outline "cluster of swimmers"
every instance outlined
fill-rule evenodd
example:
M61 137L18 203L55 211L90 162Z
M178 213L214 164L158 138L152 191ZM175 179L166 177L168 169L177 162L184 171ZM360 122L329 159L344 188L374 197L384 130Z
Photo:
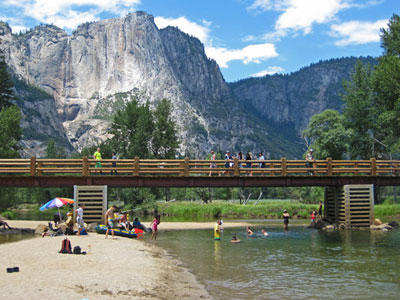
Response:
M220 240L221 238L221 233L224 229L223 228L223 221L218 219L214 227L214 239L216 240ZM246 235L249 236L247 237L256 235L256 234L250 226L247 226L246 229ZM234 235L231 240L231 243L239 243L240 241L240 239L236 236ZM260 235L264 237L268 237L268 233L263 229L262 228Z

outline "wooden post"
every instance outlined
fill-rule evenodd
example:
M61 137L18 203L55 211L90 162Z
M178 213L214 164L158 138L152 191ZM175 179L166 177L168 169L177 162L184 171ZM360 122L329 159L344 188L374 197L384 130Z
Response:
M328 176L332 176L333 174L332 158L331 157L327 157L329 158L326 158L327 168L327 174Z
M43 171L41 169L43 166L43 164L40 160L38 163L38 176L42 176Z
M36 174L36 157L31 157L30 162L30 176L35 176Z
M86 156L85 155L82 159L82 176L85 177L89 176L89 170L88 157Z
M287 164L286 157L282 157L281 160L281 176L287 176Z
M140 166L140 161L139 157L135 157L134 161L134 165L133 176L139 176L140 172L139 174Z
M190 172L188 171L190 171L190 167L189 165L190 159L187 157L185 157L184 166L184 176L189 176Z
M371 165L371 174L372 176L376 176L377 175L376 158L372 158L370 159Z
M236 176L240 176L239 165L239 160L236 156L234 159L234 171L233 173L235 173L232 175Z

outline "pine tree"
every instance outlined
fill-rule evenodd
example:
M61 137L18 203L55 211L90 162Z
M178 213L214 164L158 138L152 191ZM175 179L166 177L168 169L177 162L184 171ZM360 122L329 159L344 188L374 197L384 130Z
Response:
M14 99L13 90L12 92L13 84L12 79L9 73L8 74L7 66L2 52L0 49L0 110L11 105L12 105L12 100Z
M154 113L154 117L155 129L153 135L153 140L152 145L153 153L156 158L166 159L170 159L175 158L176 153L179 143L176 133L176 125L171 116L171 104L167 99L163 99L158 104Z

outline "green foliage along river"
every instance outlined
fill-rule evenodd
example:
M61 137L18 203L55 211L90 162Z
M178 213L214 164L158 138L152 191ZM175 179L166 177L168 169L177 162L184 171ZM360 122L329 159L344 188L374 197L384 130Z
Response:
M178 258L194 273L215 299L347 299L381 299L390 300L399 299L400 289L400 231L386 232L363 230L342 230L329 232L292 226L288 232L284 232L282 228L267 225L268 237L245 237L244 228L224 230L222 241L214 241L212 230L189 230L165 232L160 233L157 244L167 249L172 256ZM243 241L238 244L229 243L233 234ZM258 227L254 230L259 233L262 227Z

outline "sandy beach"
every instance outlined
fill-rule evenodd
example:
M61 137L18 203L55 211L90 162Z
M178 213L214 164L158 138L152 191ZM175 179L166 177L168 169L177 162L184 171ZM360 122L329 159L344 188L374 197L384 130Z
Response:
M70 236L72 247L79 245L83 251L87 251L88 255L59 254L63 237L39 237L0 245L0 263L3 275L0 281L1 299L63 299L67 300L96 299L210 299L209 295L202 285L198 283L194 275L180 265L179 261L172 259L167 252L160 248L153 242L149 242L147 237L141 239L129 239L117 236L114 241L110 238L106 240L104 235L89 232L89 236ZM213 228L214 222L201 223L161 222L160 231L165 230ZM37 225L47 223L42 221L9 221L10 226L24 228L36 228ZM6 267L20 267L20 273L6 273ZM224 227L246 226L246 223L225 223Z

